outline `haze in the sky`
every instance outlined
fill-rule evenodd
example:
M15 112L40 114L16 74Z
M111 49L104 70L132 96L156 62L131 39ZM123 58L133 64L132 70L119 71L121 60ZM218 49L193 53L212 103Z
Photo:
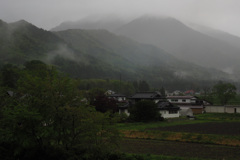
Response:
M176 18L182 21L188 22L192 22L212 27L213 28L223 30L236 35L240 36L240 0L0 0L0 19L1 19L7 22L11 22L23 19L37 26L48 30L56 26L65 21L76 21L81 19L90 15L116 15L122 18L130 19L147 14L154 15L165 15Z

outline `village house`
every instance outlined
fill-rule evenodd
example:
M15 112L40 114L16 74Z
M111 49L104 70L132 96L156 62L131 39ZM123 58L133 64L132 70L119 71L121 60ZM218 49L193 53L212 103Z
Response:
M174 105L171 103L167 101L159 101L157 104L157 106L163 118L174 118L179 117L180 113L179 111L180 109L179 107Z
M130 115L129 110L128 110L130 106L142 100L149 100L154 101L157 106L157 107L163 118L172 118L179 117L180 114L179 113L180 108L178 106L174 105L166 100L166 98L162 96L159 92L139 92L127 98L126 96L122 94L118 94L114 92L110 92L112 93L106 95L108 96L106 97L111 98L117 101L117 103L119 114L125 113L125 114L129 116Z
M167 101L165 97L164 97L158 92L139 92L129 97L130 101L130 105L134 105L135 103L140 101L143 100L150 100L154 101L158 108L163 118L172 118L179 117L179 107L178 107Z
M114 93L107 95L108 97L113 99L116 100L118 108L119 114L125 113L125 114L129 116L130 115L129 111L128 113L129 103L125 95L121 94L118 94L114 92Z
M180 107L181 110L186 110L191 109L193 114L199 114L204 113L205 109L205 105L209 104L209 103L203 100L202 100L195 96L166 96L167 100L173 104L174 104Z
M166 98L162 96L160 92L138 92L136 93L130 97L129 97L131 104L134 104L139 101L144 100L151 100L155 102L156 103L160 101L166 100L164 99Z

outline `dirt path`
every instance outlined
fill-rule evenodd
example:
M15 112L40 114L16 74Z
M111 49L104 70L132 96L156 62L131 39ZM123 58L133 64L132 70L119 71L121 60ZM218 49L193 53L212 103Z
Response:
M129 153L144 154L166 155L169 156L190 157L201 158L221 160L239 160L240 158L240 147L233 147L214 145L201 144L191 143L176 142L164 141L151 140L137 139L124 139L121 144L121 151Z

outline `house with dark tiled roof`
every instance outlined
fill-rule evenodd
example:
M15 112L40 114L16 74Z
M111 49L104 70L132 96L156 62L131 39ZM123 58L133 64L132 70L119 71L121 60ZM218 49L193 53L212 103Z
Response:
M116 100L118 108L119 115L120 114L124 113L129 116L130 115L129 111L128 113L129 103L125 95L121 94L118 94L114 92L113 93L108 95L107 94L108 98L112 98L112 99Z
M179 117L180 114L179 113L180 107L177 106L167 101L160 101L157 103L157 107L163 118L174 118Z
M163 100L166 98L162 96L160 92L138 92L136 93L130 97L129 98L132 104L134 104L139 101L144 100L152 100L156 103L161 100Z
M174 105L167 101L165 97L160 94L162 93L158 92L139 92L129 97L130 101L130 105L133 105L138 102L142 100L150 100L154 101L158 108L163 118L172 118L179 117L179 107Z
M204 106L207 102L195 96L166 96L167 100L173 104L177 105L181 108L179 109L191 109L194 115L195 114L200 114L204 112L204 108L205 108Z

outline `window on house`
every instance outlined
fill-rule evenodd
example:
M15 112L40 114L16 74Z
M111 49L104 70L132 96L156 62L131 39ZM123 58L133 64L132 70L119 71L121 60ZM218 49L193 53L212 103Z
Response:
M178 99L171 99L172 102L178 102Z
M186 102L186 99L182 99L182 102Z
M169 114L177 114L179 112L176 110L171 110L170 109Z

